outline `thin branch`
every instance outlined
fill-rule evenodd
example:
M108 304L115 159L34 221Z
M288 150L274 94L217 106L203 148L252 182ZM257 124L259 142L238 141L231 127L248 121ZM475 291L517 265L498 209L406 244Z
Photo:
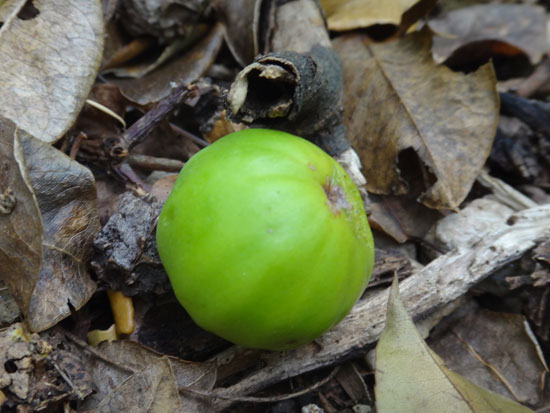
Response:
M267 403L278 402L298 397L304 395L317 389L332 380L340 370L342 366L336 366L328 376L308 387L297 392L281 395L269 397L237 396L226 395L225 392L219 391L204 391L190 388L183 386L179 387L179 391L185 393L190 393L201 397L210 398L214 398L236 402Z
M134 167L142 169L160 171L174 172L178 172L184 167L185 163L179 160L149 156L148 155L134 154L130 154L125 159L127 163Z

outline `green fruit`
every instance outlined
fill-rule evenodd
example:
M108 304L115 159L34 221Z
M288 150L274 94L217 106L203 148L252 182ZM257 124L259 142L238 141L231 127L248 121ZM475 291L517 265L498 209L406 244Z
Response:
M372 270L374 254L373 240L359 192L349 177L337 162L312 143L284 132L261 129L248 129L228 135L195 155L183 168L161 212L157 230L158 250L178 300L198 325L228 340L246 347L276 350L295 348L311 341L336 324L347 314L366 287Z

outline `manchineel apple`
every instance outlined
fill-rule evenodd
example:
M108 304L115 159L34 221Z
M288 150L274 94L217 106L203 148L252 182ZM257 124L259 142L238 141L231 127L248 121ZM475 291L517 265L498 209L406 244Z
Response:
M301 138L278 131L262 129L248 129L228 135L196 154L183 168L160 214L157 230L158 251L177 298L198 325L228 340L246 347L273 350L291 349L310 342L344 318L365 289L372 271L374 256L373 240L359 192L353 182L337 162L315 145Z

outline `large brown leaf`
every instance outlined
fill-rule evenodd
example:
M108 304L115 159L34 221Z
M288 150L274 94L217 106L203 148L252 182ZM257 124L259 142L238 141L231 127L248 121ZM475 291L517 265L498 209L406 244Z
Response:
M0 147L7 160L9 176L17 203L11 213L0 218L0 223L4 229L0 237L0 264L3 277L15 297L32 331L43 331L72 313L70 305L77 309L83 306L96 289L87 271L87 264L91 256L93 239L100 228L97 209L95 185L91 172L56 149L34 138L21 130L14 132L8 127L0 138Z
M383 44L371 44L361 33L338 38L332 43L342 59L345 93L345 119L349 139L362 161L369 191L381 194L402 194L408 191L407 176L397 167L401 151L412 148L421 160L421 170L413 172L423 177L426 192L420 198L426 206L439 209L456 209L466 196L489 154L497 126L499 103L493 67L489 64L468 75L454 72L433 62L430 51L432 34L426 29L397 41Z

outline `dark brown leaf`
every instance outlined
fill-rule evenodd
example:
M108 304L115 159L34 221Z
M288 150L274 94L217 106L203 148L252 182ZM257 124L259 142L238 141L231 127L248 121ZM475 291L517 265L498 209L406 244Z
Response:
M243 67L249 64L259 53L260 47L258 43L258 31L262 0L213 0L212 2L221 19L225 26L224 35L227 44L237 62Z
M89 170L54 148L35 139L22 131L18 131L18 138L24 155L25 167L24 173L28 175L40 212L43 227L42 252L42 266L34 289L27 289L23 292L30 301L26 316L31 331L42 331L54 325L71 313L71 306L76 309L81 308L95 291L96 286L89 276L87 269L88 262L91 257L93 239L99 230L99 225L94 178ZM18 277L14 272L12 277Z
M142 105L157 102L168 96L172 89L174 83L190 83L196 80L205 73L214 61L223 43L223 26L219 24L213 27L208 35L196 44L193 48L183 55L173 59L158 69L147 75L138 79L119 79L114 81L120 88L123 94L129 99Z
M25 169L24 158L21 146L15 136L15 125L10 121L0 117L0 197L8 193L13 200L12 207L0 213L0 275L12 292L22 313L28 314L31 297L42 265L42 247L43 231L39 208L33 194L31 184Z

